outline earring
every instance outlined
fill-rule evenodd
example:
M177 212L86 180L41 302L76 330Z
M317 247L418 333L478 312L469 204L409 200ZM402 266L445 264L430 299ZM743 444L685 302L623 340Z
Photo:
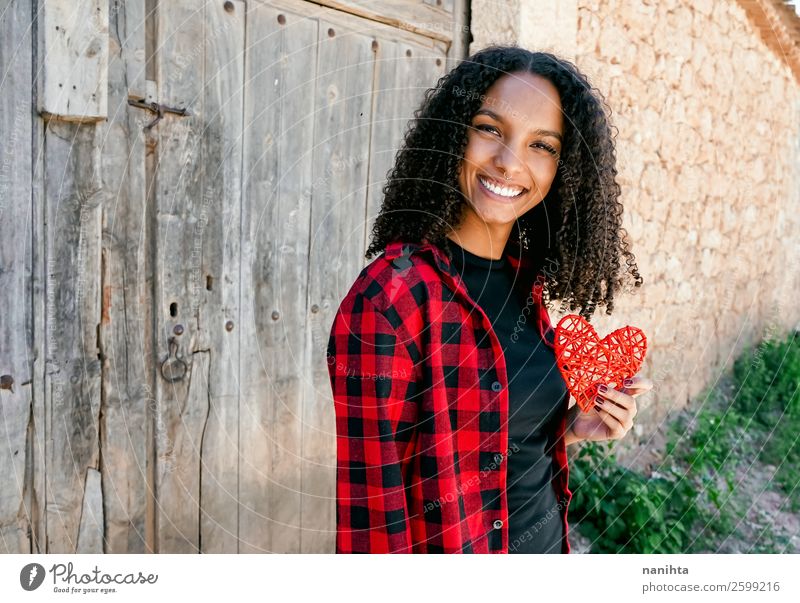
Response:
M529 250L529 242L527 229L523 228L521 232L521 245L524 250Z

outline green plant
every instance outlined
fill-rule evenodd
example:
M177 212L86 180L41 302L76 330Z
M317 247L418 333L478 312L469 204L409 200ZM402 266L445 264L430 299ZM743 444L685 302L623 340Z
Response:
M649 475L621 466L613 453L614 443L583 443L572 463L570 484L573 491L570 513L575 516L581 533L591 539L591 552L622 553L687 553L715 550L730 536L735 537L753 503L737 495L737 468L749 467L755 458L775 466L774 482L784 490L794 511L800 507L800 339L793 333L783 341L766 340L755 349L747 351L735 361L733 370L722 381L732 383L733 395L726 394L722 386L711 388L698 398L702 404L684 410L670 420L664 459L657 473ZM751 544L750 552L782 552L790 540L766 525Z
M693 509L696 492L677 470L670 469L667 475L647 476L619 465L608 445L589 442L582 447L571 471L575 485L571 511L577 515L582 533L592 540L592 552L635 553L684 553L689 543L690 534L686 526L695 514Z
M788 494L792 511L800 510L800 428L800 339L797 332L792 332L782 340L767 338L755 347L748 350L735 361L733 370L734 382L737 389L736 406L742 414L752 418L756 434L762 443L758 451L759 459L776 467L774 481Z
M776 410L796 419L800 414L800 392L798 388L800 381L800 338L795 330L782 340L767 338L754 347L747 349L734 363L733 371L734 381L738 390L737 405L741 412L757 419L766 427L770 427Z
M704 402L700 409L693 414L689 409L673 423L666 449L667 457L688 467L687 472L695 486L701 488L710 501L718 510L722 510L724 502L735 487L735 470L741 456L747 454L748 440L743 435L746 420L726 399L719 391L713 390L703 396ZM725 528L729 516L722 516L720 520L720 527Z

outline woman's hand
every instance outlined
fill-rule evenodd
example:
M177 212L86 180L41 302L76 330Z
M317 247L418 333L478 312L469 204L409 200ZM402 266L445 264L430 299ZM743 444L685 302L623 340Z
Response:
M567 436L567 443L581 440L598 441L621 439L632 427L637 410L635 398L652 389L653 385L652 381L643 377L634 376L630 380L630 384L620 390L609 388L603 393L599 393L594 407L589 412L582 412L576 404L569 410L572 414L570 430L572 437Z

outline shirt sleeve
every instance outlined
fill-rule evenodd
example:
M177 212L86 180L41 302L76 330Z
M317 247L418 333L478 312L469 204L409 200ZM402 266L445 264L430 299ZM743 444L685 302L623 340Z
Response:
M416 385L413 362L404 343L386 317L362 293L346 297L334 318L328 345L327 360L335 408L337 439L336 513L337 518L336 553L412 553L411 531L406 499L408 467L417 418Z

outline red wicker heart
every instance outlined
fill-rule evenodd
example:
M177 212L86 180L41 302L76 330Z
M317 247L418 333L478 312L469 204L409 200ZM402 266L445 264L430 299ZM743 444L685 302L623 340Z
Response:
M626 326L616 330L600 340L592 326L580 316L571 314L561 318L555 330L555 351L559 369L565 380L568 389L584 412L588 412L594 405L594 399L599 384L605 384L610 388L621 386L624 379L634 376L639 370L645 358L647 343L644 333L636 327Z

